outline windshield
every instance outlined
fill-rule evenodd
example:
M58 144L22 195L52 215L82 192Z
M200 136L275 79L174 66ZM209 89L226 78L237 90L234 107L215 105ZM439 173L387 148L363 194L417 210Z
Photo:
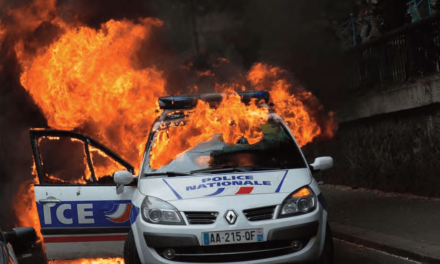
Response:
M199 172L214 173L228 172L228 168L234 168L238 171L306 168L306 164L297 145L282 123L273 119L269 119L259 126L261 130L258 142L254 142L244 137L240 137L232 144L227 144L222 133L211 134L208 139L201 141L191 148L177 154L173 154L173 143L183 144L182 141L189 140L186 135L179 133L186 124L183 118L182 120L175 120L171 123L160 122L155 125L156 128L150 138L151 142L144 163L150 165L144 167L144 174L151 175L165 173L170 176L178 176L178 173L187 174ZM162 157L155 156L155 143L161 137L166 137L168 150L163 150L160 152Z

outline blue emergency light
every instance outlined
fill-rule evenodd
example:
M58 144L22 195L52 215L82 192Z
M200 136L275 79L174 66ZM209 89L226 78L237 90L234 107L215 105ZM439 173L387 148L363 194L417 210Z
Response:
M207 94L184 95L172 96L162 97L158 99L160 109L189 109L193 108L197 105L197 101L201 100L206 102L213 106L220 104L225 94L223 93L205 93ZM241 97L241 101L246 104L250 103L251 99L256 99L257 102L263 100L267 103L269 102L270 96L269 92L265 91L246 91L242 92L236 92Z

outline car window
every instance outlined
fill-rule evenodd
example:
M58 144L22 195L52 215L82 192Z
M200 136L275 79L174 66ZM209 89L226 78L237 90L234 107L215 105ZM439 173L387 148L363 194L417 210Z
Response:
M169 121L171 123L161 122L156 124L156 129L153 133L146 158L145 163L150 165L144 169L144 173L163 172L182 172L187 173L191 171L201 169L246 166L253 166L282 169L306 168L305 162L297 145L288 132L286 128L281 122L271 119L266 123L260 125L261 133L261 138L256 142L249 143L248 139L244 137L238 138L235 144L227 144L223 139L223 134L213 134L206 140L200 142L192 148L172 157L168 154L172 152L166 149L155 153L155 142L160 137L167 137L168 144L164 145L165 148L174 146L170 142L174 140L179 141L186 140L186 135L180 135L179 131L181 127L186 125L185 119ZM158 157L156 153L161 153Z
M44 176L46 182L55 183L85 183L91 178L91 173L87 165L84 142L66 137L41 137L39 140L40 157Z
M109 184L113 185L114 183L112 176L115 171L127 170L133 173L135 168L115 153L103 145L89 137L75 132L69 131L36 129L30 130L35 168L41 184Z
M93 147L94 146L89 146L90 155L93 166L94 172L96 177L100 183L113 183L113 176L112 178L113 173L117 171L126 170L124 166L117 162L113 159L97 148Z

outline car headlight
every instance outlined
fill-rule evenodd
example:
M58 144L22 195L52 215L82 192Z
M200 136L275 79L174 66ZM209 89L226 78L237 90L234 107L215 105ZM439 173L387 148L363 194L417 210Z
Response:
M155 224L176 225L186 225L182 217L179 212L175 207L168 203L160 199L150 196L146 196L143 201L141 207L141 213L143 220L149 223Z
M304 214L313 211L316 207L316 196L310 188L306 187L302 187L289 195L283 202L281 206L281 209L279 213L278 218L288 217L296 215Z

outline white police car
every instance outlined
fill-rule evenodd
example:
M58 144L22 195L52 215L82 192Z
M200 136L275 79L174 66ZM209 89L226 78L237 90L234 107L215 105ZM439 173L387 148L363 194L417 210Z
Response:
M37 205L48 258L108 257L120 255L123 247L125 263L222 263L226 262L249 263L333 263L333 247L331 233L327 223L327 208L320 189L311 172L331 168L333 163L332 157L317 158L313 164L308 165L292 134L280 116L269 110L267 123L261 126L263 134L261 141L251 145L244 140L234 145L225 144L221 138L215 136L180 155L168 164L156 169L150 168L150 154L157 133L170 122L178 122L192 117L181 113L195 106L196 99L217 103L222 94L209 94L160 98L159 103L164 112L156 121L149 136L139 176L133 176L133 167L102 145L90 138L73 132L50 130L31 130L31 138L40 184L35 186ZM87 168L79 168L76 177L88 170L90 177L83 177L82 182L71 183L72 171L59 169L59 164L79 162L81 158L75 158L80 151L70 151L63 157L67 145L80 142L87 161ZM125 169L114 174L116 189L96 167L100 160L96 155L100 152ZM52 161L43 161L45 156L53 155L54 147L49 139L46 147L42 147L44 138L57 140L65 149ZM261 91L239 93L245 102L252 98L268 100L269 94ZM210 162L201 168L196 160L201 157L210 157ZM63 138L75 138L65 143L61 142ZM263 103L260 107L269 107Z

